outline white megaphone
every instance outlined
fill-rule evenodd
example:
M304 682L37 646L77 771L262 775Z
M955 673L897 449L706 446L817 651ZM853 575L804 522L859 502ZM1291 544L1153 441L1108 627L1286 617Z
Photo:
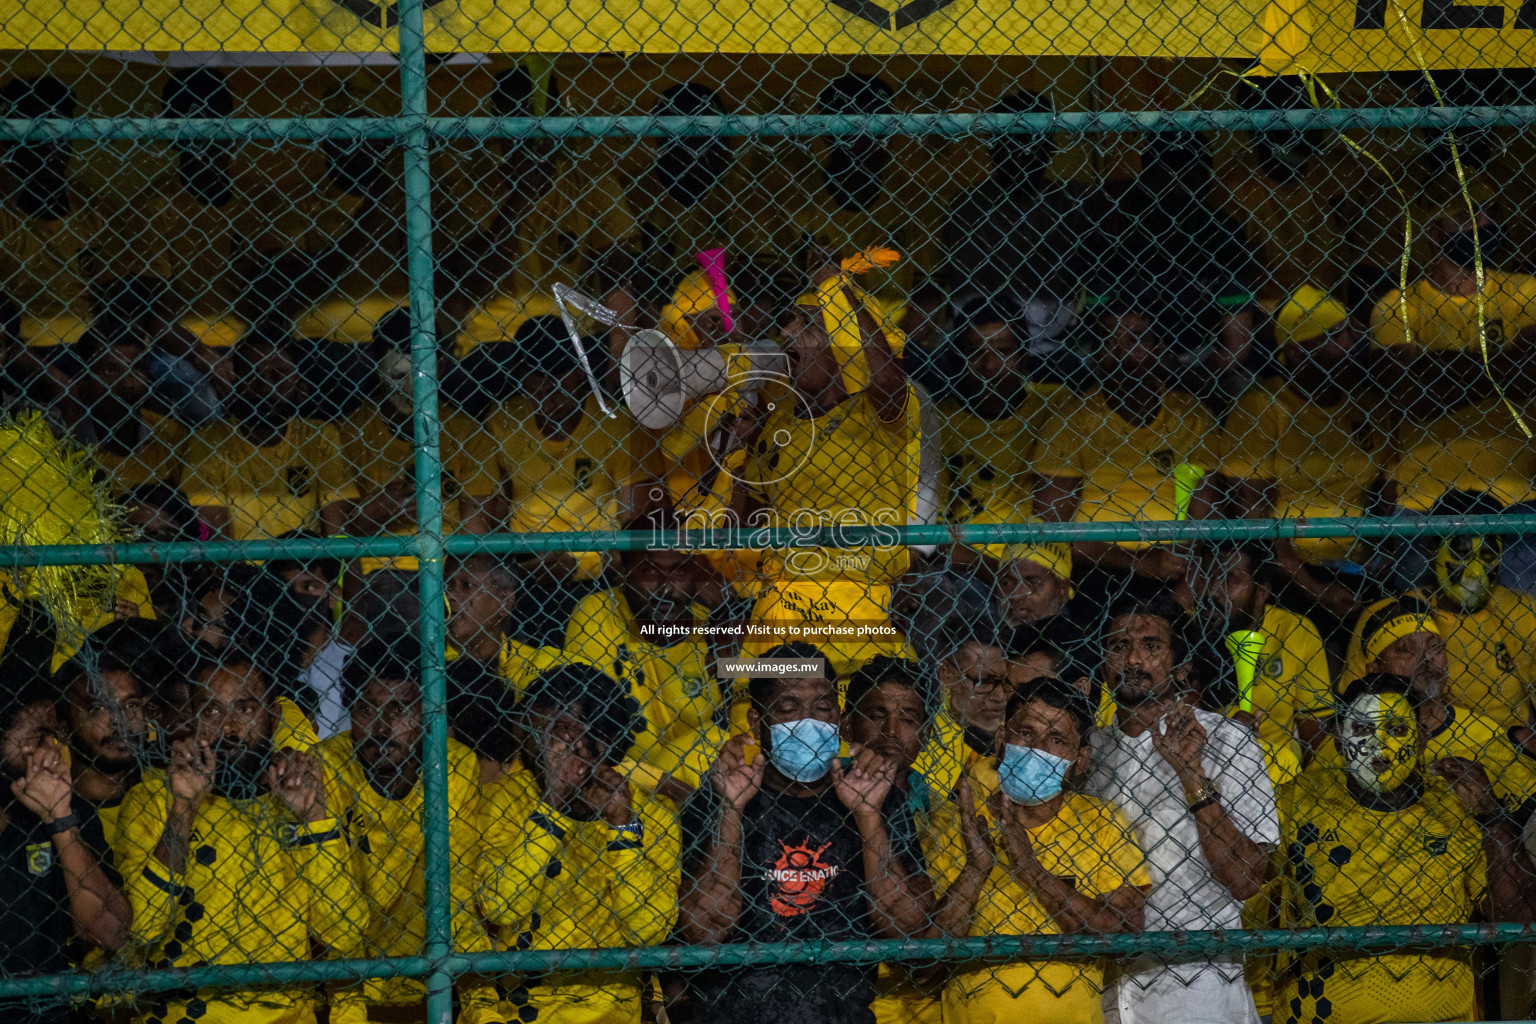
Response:
M708 349L680 350L660 330L638 330L627 343L620 360L620 380L624 401L637 422L648 429L664 430L676 424L694 399L736 388L745 396L757 393L769 380L787 381L787 357L777 346L766 342L724 345Z

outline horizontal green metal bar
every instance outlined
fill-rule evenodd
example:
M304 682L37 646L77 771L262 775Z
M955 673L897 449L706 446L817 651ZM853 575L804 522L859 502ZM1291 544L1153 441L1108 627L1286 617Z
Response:
M148 118L0 119L0 141L91 140L277 139L299 141L341 137L352 138L400 139L419 126L438 139L724 136L742 137L871 134L962 136L974 134L1055 132L1064 134L1291 129L1455 128L1528 125L1536 121L1536 105L1493 107L1384 107L1310 110L1073 111L1053 113L925 113L870 115L773 114L696 117L608 116L526 118L509 117L156 119Z
M1179 522L1077 523L1015 523L949 526L849 527L810 533L781 528L750 528L655 532L614 530L549 533L456 534L444 539L448 555L510 554L661 549L739 549L921 545L956 542L995 543L1171 541L1236 541L1357 536L1364 538L1439 536L1459 534L1536 534L1536 513L1514 513L1494 516L1382 517L1295 519L1196 520ZM421 542L416 535L378 537L56 546L0 546L0 567L43 565L127 564L317 558L385 557L420 554Z
M998 935L953 939L747 944L453 954L438 962L422 957L225 965L146 971L108 970L0 980L0 999L135 992L157 992L196 987L246 987L353 981L373 977L422 977L439 969L453 975L533 974L554 971L620 971L780 965L798 963L957 962L1013 962L1075 957L1115 957L1144 954L1195 958L1241 952L1305 949L1377 950L1522 943L1536 940L1536 926L1519 924L1470 924L1294 930L1157 932L1134 935Z

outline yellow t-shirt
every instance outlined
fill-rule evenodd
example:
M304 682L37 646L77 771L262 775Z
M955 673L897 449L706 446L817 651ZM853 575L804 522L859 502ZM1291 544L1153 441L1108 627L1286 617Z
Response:
M1456 296L1444 294L1424 280L1410 284L1407 300L1407 325L1412 337L1411 343L1405 336L1400 290L1394 289L1382 298L1372 310L1371 337L1376 346L1389 347L1413 343L1428 351L1476 351L1480 348L1476 296ZM1497 348L1523 328L1536 325L1536 276L1486 269L1483 290L1486 336L1490 348Z
M1283 925L1288 928L1451 924L1468 922L1487 888L1487 867L1479 830L1443 782L1431 779L1418 803L1396 812L1364 808L1348 791L1341 770L1309 771L1277 793L1283 833L1279 856L1284 864ZM1475 1020L1475 981L1468 950L1449 948L1430 954L1351 954L1334 951L1304 952L1289 957L1276 990L1276 1020L1311 1021L1319 1017L1345 1024L1414 1020ZM1324 1001L1332 1012L1321 1014Z
M486 786L482 790L480 908L501 948L557 949L631 947L661 944L670 933L677 918L680 836L674 805L631 784L631 805L643 831L618 834L602 820L578 821L564 816L544 801L532 774L519 768ZM503 1007L507 1020L519 1020L520 1005L534 1010L538 1019L639 1024L640 1016L640 977L636 974L566 972L525 979L504 979L504 989L513 990Z
M1317 717L1332 714L1333 693L1326 652L1320 632L1310 619L1275 605L1267 605L1259 628L1266 636L1254 682L1253 707L1266 713L1259 731L1275 742L1294 743L1294 723L1298 716Z
M364 956L414 956L425 943L425 867L422 786L420 780L403 799L388 799L373 786L355 755L350 731L322 740L314 749L324 773L328 813L340 820L350 841L353 877L367 904ZM448 786L453 942L455 952L489 951L490 941L483 924L474 912L476 864L479 852L479 772L477 759L470 750L450 738ZM420 1005L426 992L418 979L398 978L365 980L362 990L370 1006ZM498 998L493 987L483 986L459 993L467 1024L477 1024L495 1012Z
M1023 500L1017 504L1021 517L1031 515L1034 461L1040 456L1039 440L1046 429L1045 422L1051 413L1047 389L1031 383L1019 405L1005 417L986 419L969 410L963 402L950 398L939 401L939 411L943 422L942 443L945 493L941 503L951 521L961 522L981 512L991 499L1001 496Z
M1241 396L1223 424L1228 445L1220 468L1223 474L1240 479L1273 481L1276 486L1275 515L1280 518L1309 518L1365 515L1369 490L1381 472L1387 433L1371 420L1370 410L1382 408L1378 395L1352 390L1332 409L1315 404L1285 386L1283 379L1275 379ZM1297 541L1298 550L1309 560L1343 558L1352 546L1348 537L1323 541Z
M770 525L783 527L836 526L900 526L908 523L910 501L918 482L908 463L909 420L904 412L890 423L881 420L867 393L859 393L817 417L796 416L794 401L778 402L764 423L756 456L749 462L745 478L765 500ZM894 581L907 571L909 559L906 547L894 543L863 547L765 550L761 565L767 578L793 581L844 580L882 584Z
M916 759L913 768L927 779L934 792L946 796L952 792L962 777L978 760L992 756L992 749L978 750L966 740L965 731L944 699L929 725L925 746Z
M516 294L498 293L486 299L466 316L456 337L455 355L461 359L480 344L510 342L524 323L536 316L559 315L559 310L552 297L542 292L521 291Z
M1189 462L1211 473L1220 467L1224 450L1223 436L1213 416L1195 398L1183 392L1168 392L1159 411L1150 424L1135 428L1110 407L1101 391L1064 404L1065 410L1052 435L1042 438L1042 451L1035 471L1043 475L1081 480L1081 500L1074 521L1093 522L1167 521L1176 519L1175 467ZM1139 541L1125 547L1145 547Z
M578 659L568 658L560 648L551 646L536 646L524 643L511 637L505 637L497 657L497 675L513 690L520 693L541 673L547 669ZM445 660L451 664L460 657L458 650L451 645L445 648Z
M1505 506L1536 498L1536 449L1525 437L1501 400L1493 396L1421 423L1406 420L1398 427L1391 477L1397 485L1397 503L1415 511L1426 512L1449 490L1487 491Z
M1102 962L1044 962L992 965L957 972L944 987L944 1019L977 1024L1001 1024L1013 1021L1101 1021ZM1125 887L1150 888L1152 881L1128 818L1111 803L1069 791L1056 818L1030 831L1031 843L1042 866L1056 877L1071 878L1078 893L1101 898ZM993 833L998 860L983 887L971 918L970 936L1001 934L1061 934L1061 929L1038 897L1013 877L1009 856L984 801L999 786L994 760L976 763L970 773L977 813ZM932 828L939 839L933 843L927 867L936 892L942 894L958 878L966 860L956 804L950 799L934 809Z
M1463 613L1436 607L1434 620L1446 645L1450 676L1446 693L1447 701L1473 710L1504 727L1526 724L1536 679L1536 599L1496 585L1488 603L1477 612ZM1364 674L1366 667L1361 633L1368 618L1391 600L1386 598L1363 609L1347 647L1346 666L1340 687Z
M359 492L340 450L340 433L335 425L299 419L289 422L281 439L274 445L259 448L246 439L231 420L207 424L195 430L182 446L183 471L182 488L193 507L223 507L229 510L231 540L274 536L296 529L315 529L321 508L334 502L357 499Z

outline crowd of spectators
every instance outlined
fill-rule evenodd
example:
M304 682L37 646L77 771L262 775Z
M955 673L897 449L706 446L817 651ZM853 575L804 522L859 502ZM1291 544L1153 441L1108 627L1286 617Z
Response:
M1376 540L1358 535L1172 544L1109 533L1073 543L882 543L890 524L1498 515L1536 502L1536 461L1504 399L1523 407L1536 328L1536 280L1496 246L1498 204L1424 169L1422 235L1406 292L1371 243L1312 256L1233 208L1320 170L1316 139L1257 136L1248 181L1218 180L1200 136L1154 137L1137 178L1092 189L1052 178L1049 136L999 136L986 182L942 202L876 135L835 139L816 160L750 170L718 139L668 139L634 182L568 160L545 142L507 143L495 173L505 200L474 228L435 239L445 532L481 534L627 527L663 541L690 524L871 527L804 546L462 556L446 569L452 942L461 951L1511 922L1535 918L1536 580L1524 542L1492 532ZM0 772L11 785L0 823L0 894L27 928L0 928L0 966L7 974L417 955L425 942L424 719L414 557L127 566L82 640L9 583L0 606ZM297 233L214 230L235 198L231 153L214 143L185 142L133 228L82 203L63 146L17 144L4 169L3 399L88 450L135 536L160 541L413 533L416 529L414 399L391 153L363 140L323 145L326 174ZM668 1022L1416 1021L1526 1015L1534 994L1517 955L1428 942L1385 951L1296 950L1246 955L1172 946L1134 955L867 965L853 961L461 978L454 1006L467 1022ZM60 1012L170 1024L425 1020L421 982L386 977L354 985L267 985L9 1008L29 1020ZM659 431L604 411L630 337L655 326L684 354L773 341L786 356L782 381L697 402ZM162 95L171 116L229 116L234 102L219 72L175 72ZM888 112L893 91L877 77L845 75L821 92L823 113ZM13 116L73 115L70 88L46 77L0 87ZM551 296L555 282L598 296L621 326L578 318L579 351ZM695 81L664 92L657 114L718 113L720 97ZM534 80L518 68L496 82L502 113L531 110ZM724 247L729 287L717 289L693 254ZM739 659L807 663L794 671L725 669ZM1047 109L1019 92L1001 110Z

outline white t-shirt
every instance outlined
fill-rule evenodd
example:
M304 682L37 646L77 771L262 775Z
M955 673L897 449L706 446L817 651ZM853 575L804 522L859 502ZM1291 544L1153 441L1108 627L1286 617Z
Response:
M1189 812L1184 790L1172 768L1154 749L1152 730L1132 738L1112 724L1093 734L1093 767L1085 791L1119 806L1129 818L1146 857L1153 883L1145 905L1145 931L1235 929L1240 927L1242 904L1215 878L1199 842L1196 822ZM1219 789L1221 803L1240 832L1269 851L1279 844L1280 834L1275 797L1260 747L1249 729L1222 716L1197 709L1194 714L1208 736L1202 761L1206 775ZM1122 981L1133 982L1133 987L1160 989L1171 983L1209 999L1211 983L1237 985L1249 1009L1238 1020L1253 1012L1243 979L1241 955L1216 962L1204 960L1171 964L1165 959L1146 958L1124 964ZM1188 1005L1183 1020L1206 1019Z

